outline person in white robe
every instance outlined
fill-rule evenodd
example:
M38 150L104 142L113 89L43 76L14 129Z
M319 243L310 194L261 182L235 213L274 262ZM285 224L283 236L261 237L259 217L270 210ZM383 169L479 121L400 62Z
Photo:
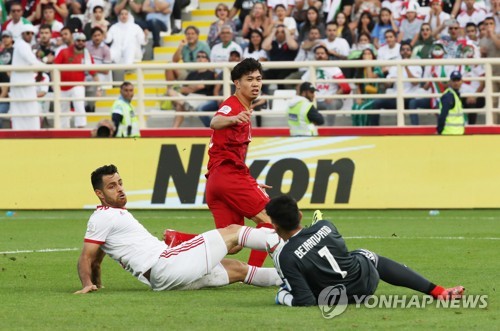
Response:
M41 110L39 102L37 100L37 87L34 85L35 81L35 75L34 71L12 71L10 80L11 84L22 83L32 83L28 86L11 86L9 96L15 100L10 102L10 108L9 113L13 115L34 115L27 117L11 117L12 129L17 130L40 130L41 126L40 121L40 114ZM23 66L21 67L44 65L35 55L32 51L31 44L34 35L35 29L33 25L25 24L21 32L21 37L16 40L14 47L12 66Z
M142 60L142 46L146 44L145 36L144 32L139 25L135 24L133 16L125 9L122 9L119 14L119 21L115 24L111 26L107 33L105 43L110 44L111 42L110 50L111 58L113 63L122 64L133 64L134 62L138 62Z

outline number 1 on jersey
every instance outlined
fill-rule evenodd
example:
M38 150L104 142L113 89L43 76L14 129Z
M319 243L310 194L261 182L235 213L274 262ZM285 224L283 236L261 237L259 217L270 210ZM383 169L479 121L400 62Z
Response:
M340 267L334 257L331 253L326 246L322 247L318 252L320 256L327 259L331 266L334 271L342 276L342 278L346 278L347 272L340 269Z

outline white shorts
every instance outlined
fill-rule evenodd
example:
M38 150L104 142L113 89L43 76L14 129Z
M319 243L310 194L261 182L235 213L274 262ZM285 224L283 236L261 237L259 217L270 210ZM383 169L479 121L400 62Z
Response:
M175 247L166 249L161 255L157 263L151 268L150 281L152 289L156 291L166 290L181 289L208 274L213 270L227 254L227 248L224 240L218 230L211 230L200 235Z

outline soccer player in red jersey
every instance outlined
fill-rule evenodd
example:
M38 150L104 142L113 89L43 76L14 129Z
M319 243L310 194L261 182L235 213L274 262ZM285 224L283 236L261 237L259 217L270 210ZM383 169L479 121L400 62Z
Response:
M248 58L237 64L231 72L231 78L235 85L237 91L222 103L209 125L213 130L208 152L209 156L206 190L206 201L214 217L216 228L223 228L232 224L244 225L244 217L251 219L256 223L258 228L265 227L273 229L265 208L269 198L264 189L272 187L262 184L258 184L250 174L249 168L245 165L245 158L251 138L251 127L252 103L260 94L262 86L262 66L258 61ZM248 263L254 266L262 266L267 255L265 251L252 250Z

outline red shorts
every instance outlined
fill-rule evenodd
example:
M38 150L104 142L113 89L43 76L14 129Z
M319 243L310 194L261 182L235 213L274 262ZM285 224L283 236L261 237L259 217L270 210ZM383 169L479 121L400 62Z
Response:
M269 196L259 187L256 181L250 174L248 168L237 167L232 163L226 162L210 170L206 185L206 199L208 206L214 217L216 228L223 228L232 224L244 225L244 217L251 218L261 212L265 207L269 200Z

